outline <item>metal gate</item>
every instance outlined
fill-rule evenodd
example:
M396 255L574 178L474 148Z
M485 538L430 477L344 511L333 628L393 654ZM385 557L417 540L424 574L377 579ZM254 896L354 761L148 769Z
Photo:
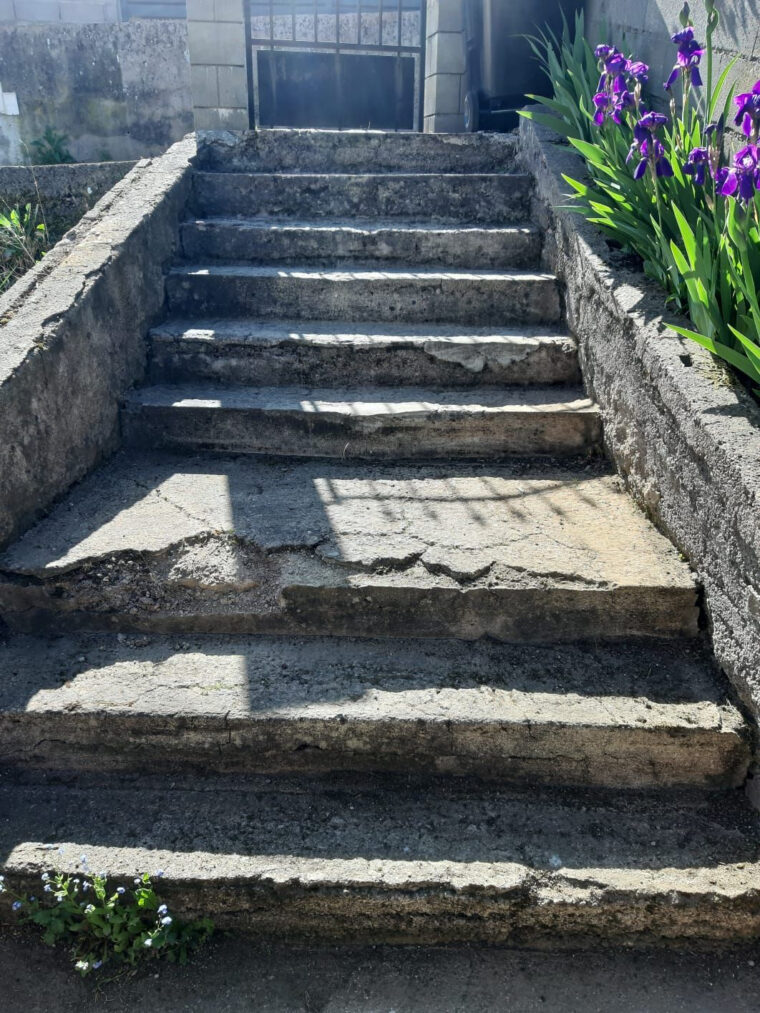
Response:
M422 130L423 104L426 0L249 0L244 4L248 61L249 117L251 126L288 126L354 128L370 127L398 130Z

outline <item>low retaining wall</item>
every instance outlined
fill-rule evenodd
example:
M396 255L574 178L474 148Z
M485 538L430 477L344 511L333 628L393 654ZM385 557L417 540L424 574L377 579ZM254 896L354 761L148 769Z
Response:
M135 165L134 160L125 162L83 163L37 166L0 166L0 208L22 206L28 203L41 205L47 227L54 240L59 238L96 204L98 200L128 173Z
M119 446L118 405L120 393L142 378L145 366L147 329L159 316L164 303L164 269L177 244L178 222L190 190L190 159L195 153L195 138L187 137L156 160L143 160L109 192L51 252L0 299L0 547L9 542L100 460Z
M580 344L582 369L589 389L603 411L606 446L635 499L692 563L701 583L716 656L756 719L760 711L760 407L730 372L696 344L681 338L663 324L664 292L610 248L601 233L579 216L559 208L569 203L562 173L583 179L586 168L581 158L550 132L524 119L520 127L523 161L536 176L539 211L548 230L546 261L565 283L568 321Z

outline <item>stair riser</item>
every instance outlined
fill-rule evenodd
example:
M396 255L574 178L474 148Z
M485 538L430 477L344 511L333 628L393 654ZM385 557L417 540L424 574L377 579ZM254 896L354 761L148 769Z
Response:
M375 133L359 131L303 131L262 130L236 136L235 143L229 143L229 134L222 143L205 140L199 145L198 164L202 169L232 172L418 172L473 173L513 171L515 165L518 146L515 138L508 135L454 135L414 133Z
M268 319L340 320L421 323L447 322L473 325L496 326L508 323L557 324L561 315L557 282L550 278L426 278L420 275L403 278L379 275L369 280L349 277L295 276L250 276L231 274L175 274L167 276L167 294L171 311L184 316L243 316L251 314Z
M355 458L374 460L443 460L456 458L499 459L507 455L571 455L599 450L601 443L601 424L597 413L526 411L522 413L471 415L441 411L409 415L397 414L367 419L358 416L292 411L243 410L222 408L141 406L128 408L122 412L122 433L127 444L172 449L223 451L306 457Z
M635 788L677 787L722 790L737 787L744 781L749 760L748 744L738 735L674 728L650 731L624 727L599 727L541 722L540 716L523 724L425 721L410 711L409 720L355 720L342 715L323 719L253 718L248 721L206 718L61 713L6 715L0 721L0 760L6 765L57 770L142 772L199 771L206 773L325 773L333 771L406 773L410 771L457 776L470 775L517 785Z
M513 643L542 643L624 639L628 637L696 636L698 611L693 591L659 588L562 589L483 587L454 589L440 586L418 588L407 585L356 583L352 586L276 584L276 600L269 599L280 572L279 562L267 561L251 591L196 589L166 582L165 568L139 575L140 563L136 562L133 577L114 587L92 578L79 580L70 576L38 584L0 584L0 609L10 630L33 634L111 631L118 632L253 634L373 637L426 637L474 640L486 637Z
M307 176L266 174L196 173L194 177L194 202L196 213L202 217L223 215L246 216L288 216L303 219L335 217L435 219L444 222L518 224L530 219L531 178L524 175L473 176L463 181L461 177L441 175Z
M384 385L455 386L460 387L509 384L578 384L581 380L575 344L569 339L509 348L491 345L481 352L475 347L432 342L411 347L402 343L371 347L366 345L309 345L296 340L272 344L254 342L198 341L153 335L148 378L153 383L178 383L196 380L211 381L233 386L246 385L276 386L287 385L321 386Z
M514 268L532 268L538 264L541 252L540 234L531 230L490 231L470 229L453 232L410 231L385 229L381 232L353 229L278 228L269 230L214 223L193 223L182 226L183 253L189 260L199 263L211 260L232 260L256 263L286 262L293 264L312 262L327 266L348 262L359 263L385 261L406 264L485 269Z

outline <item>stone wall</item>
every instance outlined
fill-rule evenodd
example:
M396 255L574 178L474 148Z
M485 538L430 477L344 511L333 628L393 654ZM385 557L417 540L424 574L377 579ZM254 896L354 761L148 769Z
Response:
M466 48L464 30L464 0L428 0L427 7L424 113L424 131L429 132L461 132L464 128L464 103L466 84Z
M521 123L522 158L536 176L539 217L548 230L547 267L556 271L565 284L568 322L579 343L584 380L603 413L606 447L634 498L688 559L704 589L704 602L716 657L757 719L760 714L760 407L740 381L698 345L680 337L663 324L666 294L606 243L601 233L577 215L561 209L569 189L561 174L583 178L584 161L567 146L555 145L556 136L524 119Z
M126 160L158 154L193 128L186 22L175 20L134 20L120 24L0 25L0 164L18 164L34 161L29 146L49 126L68 135L70 151L77 161Z
M0 497L0 545L6 544L119 444L118 409L120 394L142 378L145 366L147 329L159 318L164 306L164 271L176 250L178 222L190 193L190 159L195 153L194 138L185 138L156 160L143 160L95 206L43 260L0 298Z
M657 89L661 81L665 81L674 63L674 47L669 37L679 29L678 16L684 0L587 0L586 5L589 40L594 44L609 38L652 66L651 80ZM735 72L739 86L749 86L760 78L760 0L717 0L723 18L714 39L717 55L717 75L734 56L740 57ZM703 41L706 18L702 0L692 0L690 6L698 37Z
M39 204L51 237L56 241L96 204L98 200L131 170L135 162L80 163L30 167L22 166L0 166L0 208Z

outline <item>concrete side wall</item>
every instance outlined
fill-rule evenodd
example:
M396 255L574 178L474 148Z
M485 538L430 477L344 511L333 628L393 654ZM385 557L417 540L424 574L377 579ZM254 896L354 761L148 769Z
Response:
M122 162L84 163L38 166L34 167L18 166L0 166L0 207L15 207L27 204L40 205L49 232L54 239L58 239L87 212L92 209L96 202L134 167L134 161Z
M565 282L568 323L578 339L585 382L603 412L606 446L635 499L689 560L703 586L715 655L757 719L760 713L760 409L744 385L708 353L664 326L665 293L611 248L596 229L578 216L558 209L565 203L568 187L561 174L583 178L584 162L570 149L552 143L557 136L523 119L520 125L523 159L536 177L538 215L548 230L547 263Z
M142 378L145 366L147 330L162 312L164 301L164 268L175 252L179 221L190 192L190 158L195 154L195 139L185 138L157 160L141 162L85 216L78 229L59 243L43 260L0 299L0 457L0 545L6 544L119 444L118 406L120 394Z
M193 128L186 23L175 20L136 20L121 24L0 26L0 164L18 164L33 161L30 146L49 126L68 135L70 151L77 161L128 160L159 154Z
M651 83L656 94L661 83L665 81L675 61L675 48L669 37L679 29L678 15L683 5L682 0L586 0L588 35L592 44L607 39L633 53L652 66ZM723 0L717 5L721 12L721 24L714 38L717 55L717 74L735 56L740 56L735 72L739 86L749 86L760 78L760 0ZM694 0L690 5L698 37L703 42L706 17L702 0Z
M464 128L464 102L466 59L466 50L464 30L464 0L427 0L426 50L424 106L424 131L429 132L461 132Z

